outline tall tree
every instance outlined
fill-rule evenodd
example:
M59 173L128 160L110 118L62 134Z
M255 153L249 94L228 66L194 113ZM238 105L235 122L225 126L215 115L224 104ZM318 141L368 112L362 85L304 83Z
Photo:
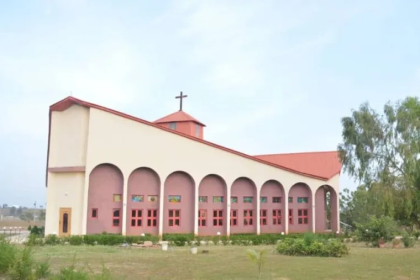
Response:
M420 226L420 100L416 97L409 97L395 103L388 102L384 107L383 114L379 114L366 103L362 104L358 110L354 110L351 116L342 118L343 132L342 130L343 143L339 144L338 148L345 172L365 184L367 190L378 188L374 193L380 195L380 197L371 196L372 199L381 199L382 206L387 210L386 214L394 216L405 223L416 223Z

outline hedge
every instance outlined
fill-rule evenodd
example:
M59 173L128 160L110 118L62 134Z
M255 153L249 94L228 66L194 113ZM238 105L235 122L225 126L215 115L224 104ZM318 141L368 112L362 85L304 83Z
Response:
M233 234L229 236L194 236L194 234L163 234L162 239L163 241L167 241L171 244L177 246L194 245L199 246L203 244L206 245L210 242L214 244L251 246L249 245L274 245L280 240L302 238L304 234L291 234L287 235L275 234L263 234L259 235L253 234ZM49 245L68 244L77 246L80 245L107 245L111 246L115 245L139 243L144 243L144 241L151 241L155 244L159 242L160 237L148 234L144 236L124 236L120 234L115 234L101 233L103 234L83 235L74 235L66 237L59 237L55 235L49 235L44 238L42 238L36 235L31 235L29 242L31 242L35 245ZM316 234L318 240L326 240L339 237L333 234Z

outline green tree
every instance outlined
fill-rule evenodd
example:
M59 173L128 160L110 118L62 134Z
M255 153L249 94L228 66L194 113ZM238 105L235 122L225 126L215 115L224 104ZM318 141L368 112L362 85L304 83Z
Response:
M366 195L365 199L366 207L373 207L377 211L381 211L386 215L395 217L399 220L408 225L416 224L420 226L420 100L416 97L409 97L393 104L389 102L384 106L383 115L380 115L366 103L362 104L358 110L353 111L351 116L342 118L343 132L342 130L343 143L339 144L338 148L345 172L354 178L364 183L367 194L360 191L359 195ZM378 203L372 203L378 200Z

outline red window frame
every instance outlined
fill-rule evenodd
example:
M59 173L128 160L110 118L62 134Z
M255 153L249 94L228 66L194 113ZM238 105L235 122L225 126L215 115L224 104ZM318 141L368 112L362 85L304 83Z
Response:
M230 217L230 226L236 226L238 225L237 220L238 222L238 210L231 210Z
M281 225L282 223L282 216L281 214L282 210L278 209L274 209L272 210L273 220L273 225Z
M253 210L249 209L245 209L243 213L244 213L244 218L243 223L244 221L243 225L246 226L252 226L253 224Z
M218 226L223 226L223 210L218 209L214 209L213 212L213 226L217 227Z
M199 227L203 227L206 226L207 214L207 210L205 209L199 209L198 216L198 223Z
M147 209L147 226L150 227L157 227L157 209Z
M168 212L168 223L169 227L176 227L181 226L181 210L179 209L169 209ZM172 221L172 226L171 224Z
M267 210L265 209L260 209L260 225L266 226L267 224L268 226L267 219Z
M288 216L289 220L289 224L293 225L293 209L289 209L288 211L289 217Z
M99 213L98 208L92 208L91 211L91 219L98 219L98 215ZM95 216L94 214L95 212Z
M308 209L298 209L298 224L302 224L307 225L309 222Z
M131 220L130 226L133 227L141 227L143 225L142 220L143 215L143 210L141 209L132 209L131 212L131 217L130 222Z
M121 208L114 208L112 212L112 227L119 227L121 224ZM115 216L115 211L118 211L118 216ZM114 223L116 220L118 224L116 226Z

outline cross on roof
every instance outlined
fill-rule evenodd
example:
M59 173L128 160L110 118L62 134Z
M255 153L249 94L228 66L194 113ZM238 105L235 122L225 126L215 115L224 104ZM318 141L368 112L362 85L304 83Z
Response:
M189 97L187 95L183 95L182 91L181 91L179 96L176 96L176 99L180 99L180 110L178 111L182 111L183 98Z

